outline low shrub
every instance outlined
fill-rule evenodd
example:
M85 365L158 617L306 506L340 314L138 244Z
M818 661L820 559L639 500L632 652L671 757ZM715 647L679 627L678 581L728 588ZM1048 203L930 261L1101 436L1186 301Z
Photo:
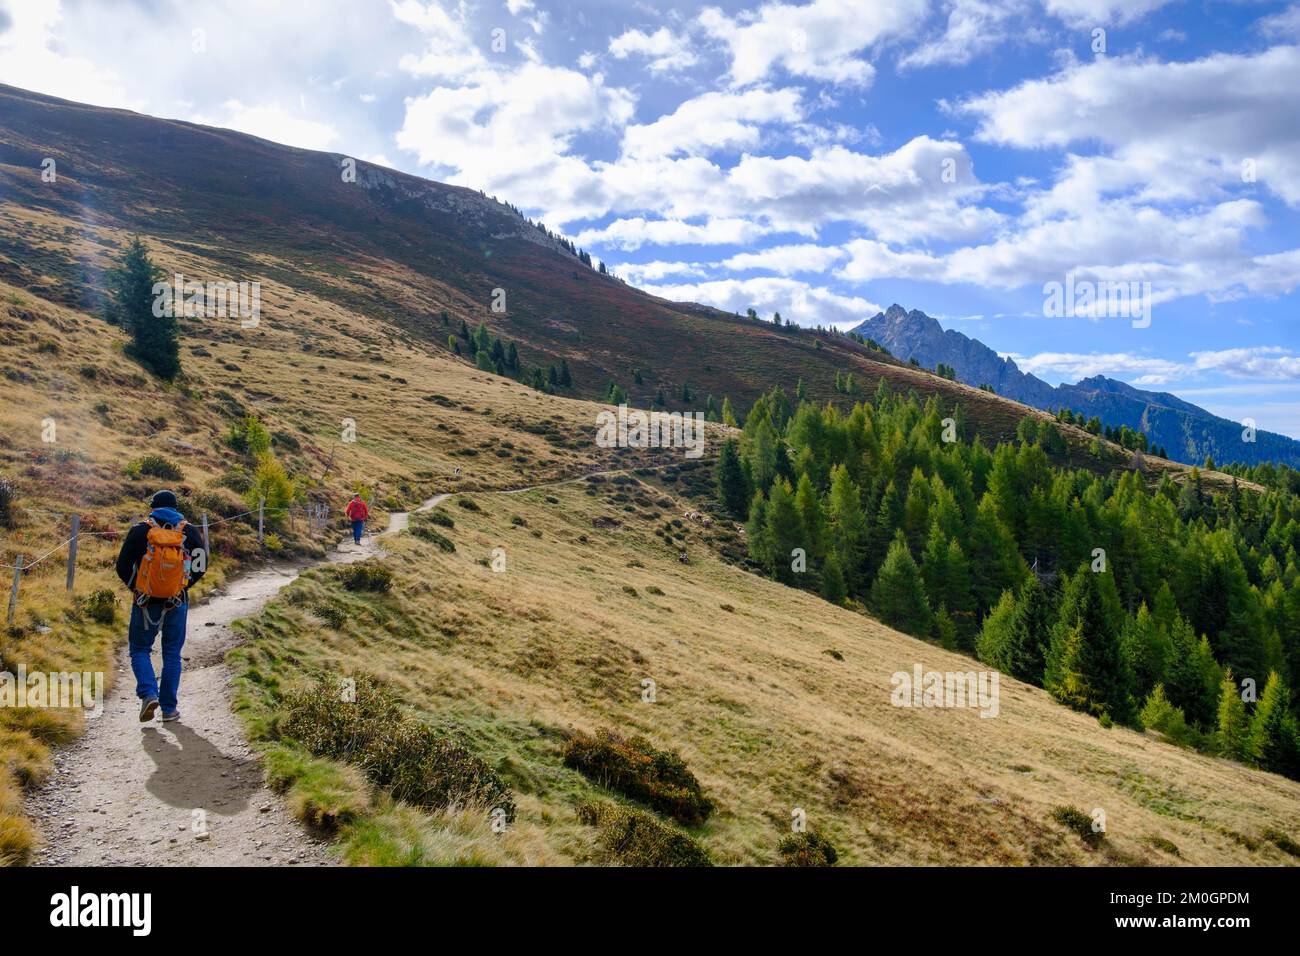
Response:
M435 510L422 515L429 523L443 527L450 528L454 528L454 521L449 515L441 511Z
M1274 828L1267 828L1262 833L1263 838L1272 843L1285 853L1293 857L1300 858L1300 846L1286 834Z
M342 607L326 603L318 603L310 607L310 612L335 630L340 630L348 619L347 611Z
M579 821L598 828L598 844L605 862L634 867L709 867L713 865L705 849L693 838L663 823L647 812L628 807L605 803L584 803L577 808Z
M834 866L838 858L838 854L834 846L825 838L814 832L808 831L789 835L781 840L777 847L782 860L782 865L789 867L825 867Z
M393 571L378 561L369 560L335 567L334 572L347 590L377 593L386 593L391 589L393 581Z
M411 533L420 539L431 542L444 552L451 553L456 551L454 542L441 533L426 525L415 524L411 528Z
M116 618L117 597L110 589L99 589L79 600L79 606L82 613L91 620L103 624L110 625L114 623Z
M472 512L479 512L482 510L478 504L471 499L467 498L459 498L456 502L457 506Z
M508 822L515 819L516 809L511 790L494 769L457 742L443 736L400 708L397 699L375 679L360 675L348 694L337 680L321 677L312 687L286 698L284 715L277 726L281 738L294 741L315 756L337 760L357 766L375 785L386 788L394 798L427 809L473 805L503 812Z
M1143 842L1156 849L1176 857L1181 857L1181 853L1176 845L1167 839L1156 835L1152 835L1145 838Z
M1140 712L1139 719L1143 727L1159 732L1171 742L1181 746L1197 748L1203 746L1204 741L1196 729L1187 723L1183 711L1171 703L1166 697L1163 685L1157 684L1149 695Z
M1098 848L1104 839L1104 832L1094 830L1092 817L1074 807L1058 806L1053 811L1051 815L1054 820L1076 833L1089 848Z
M296 453L301 451L301 445L299 441L292 433L276 431L271 433L271 440L272 446L283 449L291 453Z
M215 489L204 489L193 492L183 504L182 509L193 523L199 524L204 514L214 517L232 517L245 511L246 507L243 501L232 493L229 488L220 487Z
M150 454L129 462L126 468L126 473L133 477L149 476L171 481L183 481L183 473L180 467L165 457L157 454Z
M271 432L253 415L245 415L241 422L231 425L228 433L224 439L225 445L242 454L256 455L270 450L272 442ZM238 372L238 367L227 364L225 368Z
M658 750L642 737L624 738L610 730L600 730L595 737L577 732L567 742L563 751L563 763L596 783L646 805L687 826L701 823L714 811L715 805L703 792L700 784L677 753Z
M226 488L240 495L247 493L252 487L254 481L253 476L245 466L237 465L228 470L216 480L215 484L219 487Z

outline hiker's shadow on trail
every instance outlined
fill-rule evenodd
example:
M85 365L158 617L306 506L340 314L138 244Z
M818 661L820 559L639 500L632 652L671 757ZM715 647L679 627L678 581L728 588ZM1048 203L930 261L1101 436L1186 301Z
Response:
M232 759L194 730L178 722L166 726L165 733L155 728L145 728L142 737L144 748L156 765L146 787L151 794L171 806L183 809L199 808L225 816L233 815L247 807L252 795L262 786L262 773L255 761Z

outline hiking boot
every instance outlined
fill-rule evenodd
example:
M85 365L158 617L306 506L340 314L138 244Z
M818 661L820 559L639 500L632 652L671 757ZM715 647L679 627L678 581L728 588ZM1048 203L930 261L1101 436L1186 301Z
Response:
M147 722L153 719L159 706L159 700L155 697L143 699L139 716L140 723Z
M170 722L179 720L181 715L179 710L166 711L164 710L161 715L161 720L164 722Z

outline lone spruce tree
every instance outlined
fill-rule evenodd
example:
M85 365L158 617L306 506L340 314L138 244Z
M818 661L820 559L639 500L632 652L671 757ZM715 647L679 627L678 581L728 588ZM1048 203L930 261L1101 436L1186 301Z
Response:
M174 302L171 315L154 313L155 294L152 287L162 278L162 271L151 261L147 247L138 236L132 238L115 265L106 273L107 299L105 306L105 320L122 328L132 337L126 353L166 382L174 380L181 370L176 313L179 309L180 290L174 290L178 298Z

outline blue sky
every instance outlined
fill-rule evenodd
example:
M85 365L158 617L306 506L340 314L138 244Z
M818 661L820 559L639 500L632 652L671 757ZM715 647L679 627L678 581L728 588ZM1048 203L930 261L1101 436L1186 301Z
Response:
M496 194L572 237L631 283L661 294L813 324L851 325L896 301L924 311L991 346L1052 383L1099 373L1186 397L1220 414L1300 438L1300 228L1300 2L1148 0L831 0L717 4L511 0L471 3L363 0L328 2L0 0L0 81L77 100L240 129L278 141L353 156ZM1044 285L1072 274L1081 282L1150 283L1150 325L1108 314L1046 317Z

